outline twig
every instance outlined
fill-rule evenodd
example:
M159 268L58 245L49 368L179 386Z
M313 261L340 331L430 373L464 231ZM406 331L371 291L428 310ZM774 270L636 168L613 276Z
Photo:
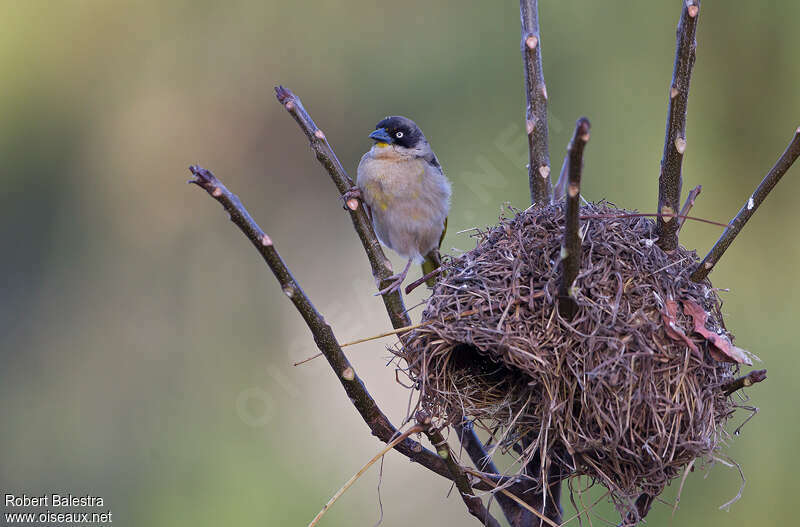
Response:
M376 335L347 342L340 344L342 348L374 340L388 336L399 334L431 324L434 320L430 320L421 323L403 327ZM293 366L298 366L308 362L322 355L321 353L317 353L300 361L293 363Z
M279 85L275 90L277 99L293 117L309 140L316 157L331 177L341 195L353 187L354 183L347 174L328 142L324 132L319 129L303 106L301 100L290 90ZM363 206L354 209L347 208L356 231L361 241L369 260L373 275L379 283L379 290L388 287L391 282L387 279L393 274L389 262L382 249ZM402 327L410 324L400 292L396 291L382 296L387 312L394 327Z
M384 456L389 451L406 438L413 434L418 433L423 431L424 427L420 425L415 425L388 444L343 485L331 498L311 522L308 527L315 527L321 518L330 508L349 488L359 478L376 462Z
M561 315L571 320L575 313L577 308L576 302L570 293L572 285L578 274L581 262L581 246L579 213L580 209L580 188L583 163L583 152L590 136L590 121L582 116L576 123L574 134L568 148L567 184L565 206L565 226L561 252L561 277L559 287L559 308Z
M531 200L534 205L541 206L549 204L552 196L551 172L548 143L547 92L543 76L541 52L541 40L538 16L538 0L520 0L521 38L521 50L525 72L526 112L526 127L529 149L529 158L528 171Z
M767 376L767 372L766 368L761 370L754 370L745 375L738 377L738 378L723 385L722 389L725 395L729 395L741 389L766 380Z
M743 206L713 247L690 277L693 281L698 282L704 279L719 261L725 252L767 196L800 155L800 126L796 131L789 145L775 164L763 179L755 191Z
M686 200L682 208L678 217L678 231L680 231L688 216L689 212L694 205L697 197L702 191L702 186L698 185L688 193Z
M340 344L342 348L374 340L388 336L399 334L431 324L434 320L430 320L421 323L403 327L376 335L347 342ZM321 352L299 361L292 364L294 366L299 366L321 356L322 356Z
M405 290L405 294L408 295L415 289L425 282L429 279L435 277L444 270L440 267L438 267L430 272L422 276L422 277L406 286Z
M455 460L447 442L439 430L431 426L429 417L421 411L417 413L417 422L425 426L424 433L437 450L440 457L445 463L451 472L452 478L469 512L488 527L500 527L499 523L488 511L479 497L474 495L471 485L464 470Z
M384 442L388 442L397 436L398 432L378 406L357 374L341 348L331 328L316 309L292 275L275 248L271 239L254 221L237 196L231 193L209 170L193 165L190 169L195 178L188 181L197 185L205 190L224 207L233 223L245 234L261 255L277 279L284 293L292 302L308 326L318 347L328 361L351 401L374 435ZM449 468L438 456L410 438L396 445L396 449L410 459L447 478L452 479Z
M624 213L622 214L605 214L585 215L581 215L579 219L600 219L623 218L648 217L658 217L663 215L655 213ZM673 214L668 216L686 220L691 220L726 228L730 227L730 224L728 224L702 218L690 216L684 216L677 214Z
M682 162L686 146L686 117L691 75L695 60L696 42L695 37L699 16L700 0L681 0L682 10L677 30L676 49L672 82L669 94L669 101L663 155L659 179L658 208L660 215L657 220L658 245L665 251L674 251L678 245L678 224L671 216L679 209L682 183Z

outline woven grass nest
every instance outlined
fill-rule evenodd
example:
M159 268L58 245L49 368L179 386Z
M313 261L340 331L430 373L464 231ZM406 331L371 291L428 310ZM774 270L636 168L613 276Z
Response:
M520 442L529 446L519 454L519 468L538 451L542 458L560 463L570 475L585 475L606 486L620 511L630 512L638 495L656 496L696 458L706 459L718 449L726 434L723 426L735 410L734 401L720 388L739 371L731 356L738 354L740 362L749 362L744 351L734 347L721 315L721 300L708 280L695 284L688 277L697 260L695 253L681 248L668 255L654 243L654 221L602 202L581 207L583 234L581 270L572 290L579 309L569 322L561 317L557 308L558 266L564 222L563 206L556 205L519 212L489 230L477 232L477 247L461 256L445 259L443 278L437 283L422 316L423 322L399 352L409 365L409 374L421 391L421 407L449 424L468 417L492 434L492 442L503 451Z

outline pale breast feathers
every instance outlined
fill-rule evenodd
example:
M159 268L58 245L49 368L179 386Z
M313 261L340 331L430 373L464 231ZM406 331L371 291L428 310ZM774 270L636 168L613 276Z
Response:
M383 243L404 256L418 259L437 246L449 208L450 185L437 163L433 165L423 158L393 158L388 156L376 157L368 153L362 159L358 168L358 185L361 189L364 200L370 208L376 233Z

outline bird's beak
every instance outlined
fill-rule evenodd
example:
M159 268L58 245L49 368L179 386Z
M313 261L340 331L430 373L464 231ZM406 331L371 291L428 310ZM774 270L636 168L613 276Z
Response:
M369 137L378 143L392 143L392 138L384 128L379 128L381 129L377 129L370 134Z

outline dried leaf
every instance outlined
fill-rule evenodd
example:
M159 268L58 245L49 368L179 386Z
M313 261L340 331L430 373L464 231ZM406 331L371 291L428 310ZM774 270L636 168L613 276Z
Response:
M690 339L678 325L676 317L678 309L678 304L673 300L667 300L665 303L665 309L662 313L662 317L666 328L667 335L674 340L685 342L687 345L697 357L702 359L702 354L695 343Z
M710 343L709 351L714 359L723 362L731 362L752 365L751 361L744 350L733 345L730 339L725 335L719 334L709 330L705 326L708 315L701 306L694 302L689 300L683 300L684 312L692 317L694 321L694 331L707 339Z

